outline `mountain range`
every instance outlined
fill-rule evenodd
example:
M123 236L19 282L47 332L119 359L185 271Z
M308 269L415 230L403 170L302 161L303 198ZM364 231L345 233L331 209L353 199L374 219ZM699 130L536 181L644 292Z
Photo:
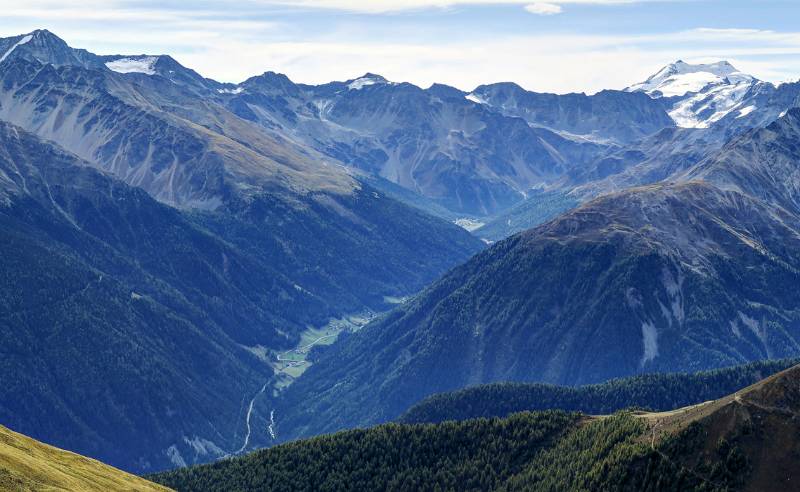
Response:
M649 372L706 370L758 360L800 356L800 200L800 83L770 84L740 72L727 62L702 65L674 62L639 85L591 94L540 94L506 81L465 91L437 83L426 89L369 73L349 80L309 86L270 71L235 84L209 80L167 55L98 55L73 47L45 29L0 40L0 201L2 281L0 285L0 422L27 435L137 473L206 462L300 437L389 421L432 394L478 384L512 381L580 385ZM533 424L571 424L573 417L560 414Z

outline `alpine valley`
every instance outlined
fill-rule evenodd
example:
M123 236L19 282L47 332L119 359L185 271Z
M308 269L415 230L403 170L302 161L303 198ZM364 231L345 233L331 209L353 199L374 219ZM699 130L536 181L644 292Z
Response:
M800 81L775 85L739 71L728 62L670 64L642 82L592 94L539 94L507 81L464 90L437 83L425 88L372 74L315 86L270 71L235 84L208 79L168 55L99 55L75 48L45 29L0 40L0 425L10 428L0 442L16 465L0 464L0 484L56 483L78 489L69 464L75 456L37 441L92 458L179 490L673 490L760 490L800 476L792 460L798 443L767 437L797 430L800 324ZM92 479L161 487L87 459Z

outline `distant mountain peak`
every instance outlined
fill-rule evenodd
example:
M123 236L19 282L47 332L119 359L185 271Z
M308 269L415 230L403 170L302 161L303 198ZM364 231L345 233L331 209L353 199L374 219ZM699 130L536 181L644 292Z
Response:
M62 39L46 29L38 29L29 33L6 38L0 38L0 62L13 59L23 59L56 66L70 65L97 68L100 64L99 57L81 49L73 49Z
M656 97L665 97L684 96L690 93L699 92L711 85L728 84L735 84L743 82L750 83L757 79L738 70L729 62L724 60L707 64L692 64L679 60L664 67L645 81L626 88L628 92L640 91Z
M673 98L674 104L669 114L679 127L690 128L707 128L733 112L743 118L758 108L755 104L747 103L752 95L752 90L756 85L767 86L772 84L763 82L748 74L741 72L729 62L724 60L706 64L693 64L680 60L666 66L643 82L624 89L629 92L642 92L654 98Z
M367 86L379 84L386 84L390 82L382 76L368 72L361 77L348 81L347 89L354 90L360 90Z

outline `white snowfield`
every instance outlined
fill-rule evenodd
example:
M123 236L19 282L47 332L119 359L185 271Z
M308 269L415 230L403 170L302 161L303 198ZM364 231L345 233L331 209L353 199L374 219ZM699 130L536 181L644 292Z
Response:
M726 60L710 64L690 64L682 61L678 61L667 66L643 82L627 88L626 91L642 91L655 98L664 97L679 98L668 112L677 126L685 128L706 128L734 111L738 112L738 117L743 117L757 109L753 104L744 108L745 99L755 85L766 83L739 71Z
M2 63L16 48L29 42L32 40L33 36L29 34L25 36L16 43L9 49L4 53L2 57L0 57L0 63Z
M711 64L690 64L680 60L665 67L644 82L631 86L625 90L630 91L642 91L654 96L660 93L663 97L684 96L691 92L698 92L711 84L724 83L726 78L742 78L753 80L750 76L740 72L727 61L722 61Z
M156 74L154 66L160 57L154 56L143 56L141 57L130 57L122 58L109 62L105 64L107 68L115 72L122 73L143 73L148 75L152 75Z
M486 101L479 96L473 93L472 93L465 95L465 99L478 104L486 104Z
M365 76L355 80L348 84L348 90L360 90L367 86L378 84L385 84L388 82L384 79L377 77Z

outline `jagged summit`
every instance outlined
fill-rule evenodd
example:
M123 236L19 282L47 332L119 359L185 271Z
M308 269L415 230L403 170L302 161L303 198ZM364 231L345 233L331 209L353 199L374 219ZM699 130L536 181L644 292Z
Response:
M56 66L72 65L90 68L99 68L102 64L100 57L81 49L70 48L65 41L46 29L39 29L28 33L6 38L0 38L0 63L17 59L23 59Z

